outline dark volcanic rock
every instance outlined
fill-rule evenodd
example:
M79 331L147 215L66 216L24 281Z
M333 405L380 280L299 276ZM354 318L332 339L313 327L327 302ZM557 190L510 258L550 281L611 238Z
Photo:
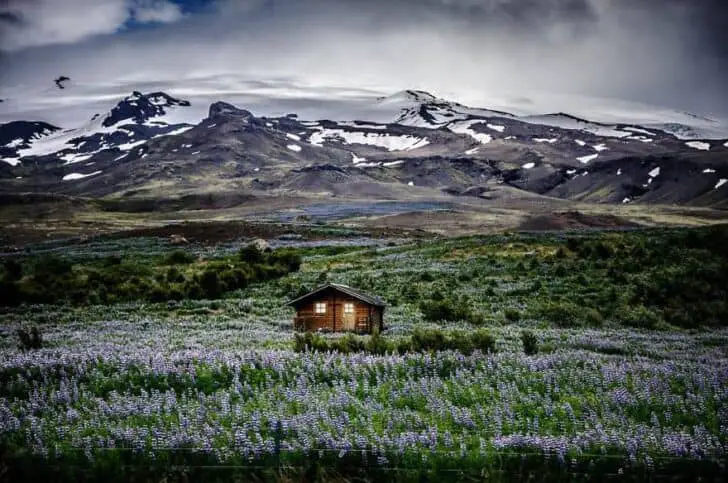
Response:
M0 146L4 146L18 139L22 139L24 143L59 130L60 128L45 122L16 121L0 125Z
M247 118L254 117L252 113L246 110L238 108L231 104L224 102L215 102L210 106L209 113L209 118L221 117L228 116L243 117Z

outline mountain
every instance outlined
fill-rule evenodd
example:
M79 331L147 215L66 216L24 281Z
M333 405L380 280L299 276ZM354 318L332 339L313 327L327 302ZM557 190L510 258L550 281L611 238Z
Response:
M138 92L134 92L129 96L123 99L104 116L97 114L81 127L65 130L43 123L30 123L23 121L0 125L0 141L22 135L19 129L24 128L31 136L23 137L23 144L16 140L5 144L5 148L15 151L0 152L2 161L12 164L20 163L27 158L45 164L73 164L88 160L98 154L108 154L112 152L126 152L158 136L178 134L191 127L185 124L171 124L168 118L176 108L183 108L190 105L187 101L179 100L160 92L144 95Z
M426 92L410 90L375 100L368 120L299 120L297 115L264 118L225 102L211 104L206 117L195 125L177 122L192 103L160 92L145 94L134 92L102 115L97 115L79 128L63 130L51 125L22 121L0 125L0 185L1 192L48 192L96 197L150 198L212 192L231 192L263 197L286 195L382 200L442 198L456 200L490 200L497 196L544 197L613 204L646 203L679 204L728 208L728 141L709 139L683 140L670 129L634 124L597 122L564 113L521 117L504 111L473 108L441 99Z

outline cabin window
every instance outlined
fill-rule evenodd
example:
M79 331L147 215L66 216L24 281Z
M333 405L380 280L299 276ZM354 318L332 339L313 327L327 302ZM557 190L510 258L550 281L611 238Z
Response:
M326 312L326 303L324 302L318 302L316 303L315 304L315 309L314 307L315 314L325 314Z
M344 306L344 313L347 314L353 314L354 312L354 304L352 303L345 303Z

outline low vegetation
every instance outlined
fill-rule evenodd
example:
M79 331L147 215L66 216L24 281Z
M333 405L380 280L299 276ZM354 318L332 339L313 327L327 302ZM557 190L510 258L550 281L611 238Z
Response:
M692 230L649 230L536 235L514 234L454 239L414 240L396 245L292 248L265 253L223 244L206 250L173 251L149 240L113 240L104 245L68 247L61 258L33 254L5 259L0 296L13 305L0 308L0 474L7 468L8 481L216 481L464 481L499 480L599 481L617 474L635 481L725 481L728 364L724 348L728 346L728 230L718 227ZM386 299L385 332L370 335L294 334L285 301L325 281L348 284ZM181 300L150 296L156 286L165 293L180 290ZM7 293L23 294L14 302Z
M299 255L289 250L262 252L254 247L244 247L235 255L222 257L197 259L193 254L180 250L174 251L165 256L144 257L129 253L124 256L112 255L90 260L72 259L51 255L36 257L28 257L22 261L14 258L7 259L0 271L0 305L37 304L108 304L132 301L162 302L169 300L198 299L216 299L231 291L242 289L252 284L279 278L300 268L301 260Z
M319 334L308 333L295 335L294 348L295 352L306 352L310 351L350 353L363 352L380 355L389 354L405 354L411 352L434 352L452 350L470 356L476 349L487 354L495 351L495 338L486 330L444 332L437 329L424 330L419 328L409 337L391 339L376 333L369 337L360 337L349 334L337 339L326 338Z

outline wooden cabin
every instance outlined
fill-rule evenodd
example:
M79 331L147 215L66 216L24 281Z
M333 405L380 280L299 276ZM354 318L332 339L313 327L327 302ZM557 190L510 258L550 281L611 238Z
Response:
M287 303L286 305L294 307L296 311L294 319L294 329L300 331L317 331L371 333L376 326L379 330L383 331L383 316L385 305L381 299L344 285L329 283L318 288L309 293Z

